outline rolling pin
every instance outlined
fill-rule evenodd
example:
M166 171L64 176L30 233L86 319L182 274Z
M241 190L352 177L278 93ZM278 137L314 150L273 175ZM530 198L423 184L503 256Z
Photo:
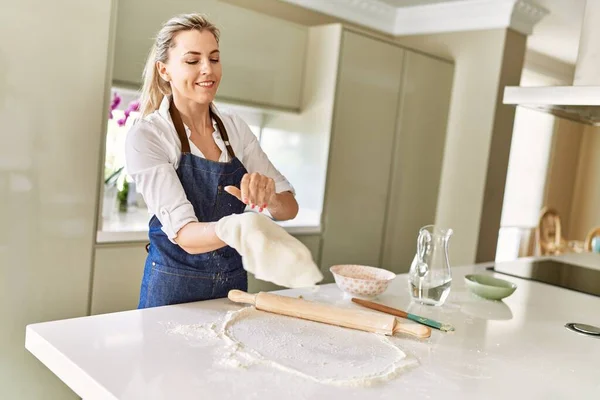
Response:
M405 333L420 338L428 338L431 334L431 329L425 326L417 324L400 322L393 316L364 310L343 308L315 302L263 292L256 294L251 294L238 290L231 290L228 294L229 299L234 302L254 305L256 309L269 312L348 328L392 336L396 333Z

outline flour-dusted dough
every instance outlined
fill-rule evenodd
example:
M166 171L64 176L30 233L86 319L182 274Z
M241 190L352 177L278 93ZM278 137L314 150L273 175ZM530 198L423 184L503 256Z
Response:
M280 226L267 217L256 213L248 212L241 214L236 214L225 217L218 221L216 227L216 233L219 238L241 254L244 269L253 274L256 278L289 288L310 287L323 280L323 275L313 260L309 249L297 239L290 235Z
M181 325L170 323L164 323L167 332L172 335L183 336L191 347L211 347L214 351L214 362L216 366L239 369L249 369L255 366L264 366L274 370L297 376L319 383L340 386L371 386L384 383L392 380L402 373L418 366L418 361L413 355L408 355L387 336L350 329L259 311L252 307L245 307L239 310L228 312L223 320L200 324Z
M310 321L258 311L253 307L247 307L237 311L228 313L220 333L226 344L226 352L218 361L220 365L241 368L249 368L255 365L263 365L279 371L302 377L318 383L340 386L371 386L388 382L404 372L417 366L418 362L414 357L408 356L386 336L328 325Z

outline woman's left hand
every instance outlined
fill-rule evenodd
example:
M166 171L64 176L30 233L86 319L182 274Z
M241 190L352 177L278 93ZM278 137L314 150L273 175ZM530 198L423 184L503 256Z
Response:
M258 173L254 173L250 174L245 174L241 181L239 190L236 186L226 186L224 189L230 194L236 197L246 205L250 205L253 210L256 206L260 212L269 207L272 202L275 195L275 183L273 179Z

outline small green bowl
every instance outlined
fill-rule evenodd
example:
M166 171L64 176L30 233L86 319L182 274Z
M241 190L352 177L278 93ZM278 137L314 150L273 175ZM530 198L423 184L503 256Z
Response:
M517 285L508 281L496 278L492 276L483 274L470 274L465 276L465 281L466 285L470 291L479 296L491 300L500 300L511 295L517 288Z

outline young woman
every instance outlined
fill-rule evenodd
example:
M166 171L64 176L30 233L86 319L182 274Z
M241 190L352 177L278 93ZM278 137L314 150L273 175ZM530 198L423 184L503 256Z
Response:
M274 219L287 220L295 217L298 209L292 186L268 159L247 124L236 115L220 112L213 103L222 75L218 29L200 14L189 14L175 17L166 22L158 34L146 64L141 101L142 118L129 130L126 142L126 157L127 171L133 178L153 216L150 221L148 250L138 307L143 308L223 297L232 289L247 290L247 276L238 253L215 235L215 222L228 215L242 213L247 205L260 212L267 209Z

